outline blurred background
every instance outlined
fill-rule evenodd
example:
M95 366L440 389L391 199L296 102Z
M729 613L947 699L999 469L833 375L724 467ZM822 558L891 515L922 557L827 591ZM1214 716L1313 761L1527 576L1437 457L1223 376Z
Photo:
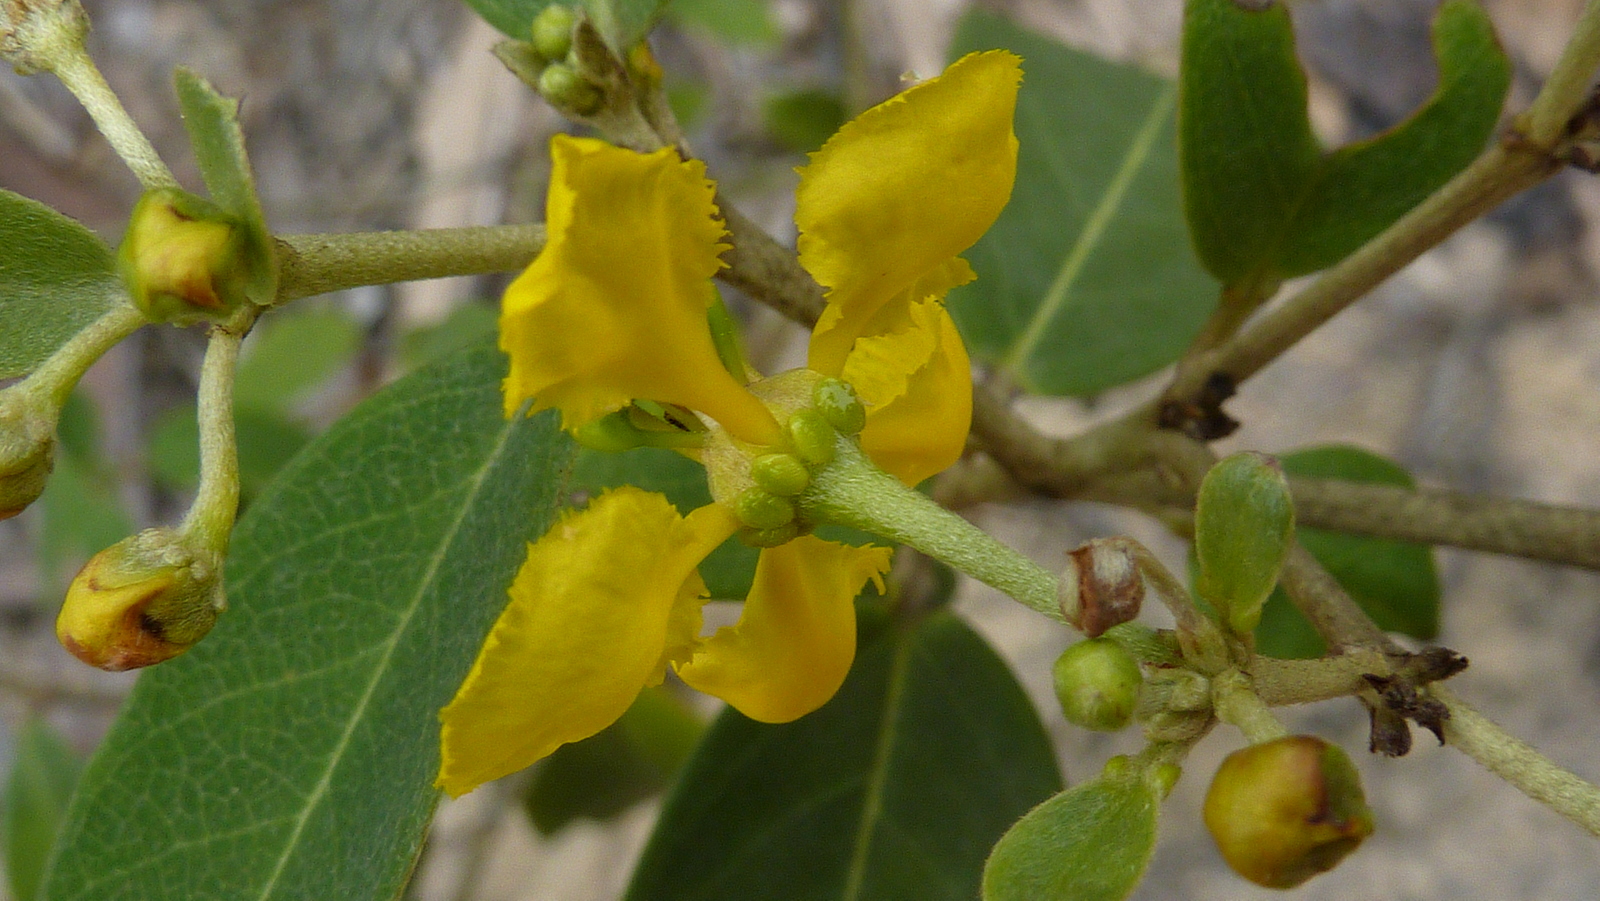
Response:
M473 225L541 220L548 136L568 126L487 52L500 35L452 0L84 0L96 25L90 46L110 82L185 184L198 184L171 90L171 68L187 64L242 101L242 119L270 224L282 233ZM1460 232L1251 381L1228 408L1245 425L1217 449L1281 451L1330 441L1357 444L1400 461L1423 483L1565 504L1600 506L1600 183L1568 171ZM1175 75L1181 2L1157 0L675 0L654 43L691 143L731 198L781 239L792 239L793 169L846 118L893 93L905 75L936 75L957 22L976 4L1073 47ZM197 474L192 398L204 342L200 331L148 328L116 348L87 377L64 417L56 473L42 502L0 526L0 770L12 798L69 782L73 759L90 754L134 678L86 669L57 647L51 626L66 583L90 554L136 529L181 517ZM1394 761L1358 754L1380 831L1337 871L1308 883L1297 898L1600 898L1600 857L1591 838L1422 734L1411 756ZM237 396L245 503L298 448L383 382L492 330L501 276L371 288L304 302L266 320L247 345ZM1444 549L1436 553L1444 588L1442 643L1473 662L1455 684L1466 699L1589 780L1600 779L1600 578L1589 572ZM617 897L658 808L648 799L606 821L580 820L541 835L521 809L526 780L513 778L442 806L410 896L419 899L580 901ZM1432 0L1304 0L1293 7L1318 130L1330 144L1368 136L1405 117L1435 86L1428 32ZM73 215L115 243L138 188L58 82L0 71L0 185ZM964 585L957 604L1010 661L1039 704L1070 781L1095 772L1108 755L1137 749L1137 734L1088 735L1062 722L1049 687L1049 667L1069 636L981 586ZM1155 862L1136 898L1267 898L1226 871L1199 825L1198 806L1211 768L1238 743L1224 729L1200 746L1166 808ZM1134 534L1180 570L1186 550L1152 521L1105 506L1034 503L969 509L986 526L1053 568L1065 550L1095 535ZM1525 105L1561 49L1581 0L1485 0L1517 71L1510 109ZM1089 399L1027 399L1021 408L1053 434L1070 434L1151 394L1160 375ZM1364 748L1367 717L1353 701L1288 711L1290 726ZM768 372L797 361L797 328L745 303L752 353Z

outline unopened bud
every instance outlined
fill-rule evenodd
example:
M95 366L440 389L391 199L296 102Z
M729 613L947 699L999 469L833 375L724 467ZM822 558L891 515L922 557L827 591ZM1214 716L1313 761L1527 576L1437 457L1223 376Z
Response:
M1364 800L1358 773L1341 748L1313 736L1290 736L1236 751L1223 761L1211 784L1204 805L1204 821L1225 861L1242 877L1265 887L1287 890L1333 867L1373 832L1372 815Z
M1128 725L1134 713L1143 679L1138 663L1128 651L1111 639L1095 638L1081 641L1067 648L1056 661L1053 668L1055 690L1065 718L1080 727L1097 731L1116 731Z
M190 546L174 530L153 528L130 537L95 555L71 583L57 622L57 637L66 649L81 660L102 669L118 671L156 664L182 653L206 635L225 606L220 555Z
M839 378L824 378L813 387L813 405L834 428L845 435L856 435L865 427L866 409L855 388L849 383Z
M564 111L580 116L590 115L598 111L605 98L599 88L585 79L576 69L564 63L550 63L539 75L538 90L550 103Z
M152 320L185 324L203 319L220 320L244 302L247 266L242 253L245 235L236 220L209 201L176 189L159 189L145 193L135 207L118 253L122 274L135 304Z
M786 426L789 440L797 455L803 462L812 466L820 466L832 462L836 453L835 443L837 434L821 413L813 409L806 408L796 411L788 420Z
M15 516L36 500L42 494L53 466L55 420L13 389L0 394L0 520Z
M10 64L20 76L53 70L66 54L82 53L83 42L88 30L88 20L78 0L0 0L0 59Z
M556 2L544 8L534 19L531 26L532 45L546 61L553 62L565 59L572 48L573 31L578 19L570 7Z
M1127 547L1128 539L1092 539L1069 553L1069 564L1061 575L1058 585L1058 601L1067 622L1092 639L1113 627L1132 620L1140 613L1145 589L1133 552Z

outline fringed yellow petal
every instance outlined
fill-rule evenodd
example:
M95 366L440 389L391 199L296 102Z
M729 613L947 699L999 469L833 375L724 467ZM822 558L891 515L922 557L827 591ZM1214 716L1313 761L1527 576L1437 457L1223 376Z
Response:
M772 416L723 368L711 339L705 314L715 296L708 280L721 266L723 227L701 161L682 161L671 148L643 155L596 140L558 136L550 143L553 163L547 210L548 245L506 291L501 318L501 346L512 359L504 393L508 416L532 397L534 410L558 407L569 430L586 424L638 398L674 403L707 413L735 435L754 443L773 443L780 431Z
M853 325L871 320L879 309L975 242L992 225L1009 197L1015 174L1017 144L1011 125L1021 74L1018 57L1002 50L964 56L938 77L906 91L846 124L802 169L796 213L801 263L828 291L829 304L839 308L841 336L812 345L809 367L824 373L838 373L855 337L863 333Z
M788 722L818 708L832 697L847 676L855 651L855 618L853 600L870 578L882 589L881 575L888 570L892 552L884 548L847 546L805 536L761 553L752 590L737 625L721 629L703 642L692 660L676 668L679 675L692 687L725 700L748 717L768 723Z
M462 687L441 714L441 769L436 783L453 797L531 764L561 745L591 736L619 718L646 683L659 678L671 631L685 606L696 606L705 589L694 567L729 534L681 517L663 496L624 487L595 499L585 511L566 516L529 549L527 560L510 587L510 603L495 624Z
M869 411L860 439L862 449L878 465L911 487L952 465L963 452L971 420L972 391L969 358L951 317L938 302L931 300L911 305L908 311L909 326L895 333L859 339L841 375L857 389Z

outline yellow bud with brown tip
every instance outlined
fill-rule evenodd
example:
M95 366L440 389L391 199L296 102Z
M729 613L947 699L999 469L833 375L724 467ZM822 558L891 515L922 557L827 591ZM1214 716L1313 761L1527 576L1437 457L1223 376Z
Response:
M201 320L219 321L245 302L246 263L243 252L245 233L237 220L209 201L177 189L160 189L146 192L135 207L118 253L119 265L133 301L151 320L186 324Z
M1332 868L1357 847L1373 830L1372 814L1366 804L1357 771L1342 749L1315 736L1300 735L1281 738L1236 751L1223 761L1212 782L1204 803L1203 818L1224 859L1240 876L1267 888L1288 889Z
M225 604L221 575L221 555L188 545L177 531L157 528L136 534L95 555L73 580L57 621L57 637L66 649L81 660L102 669L120 671L160 663L181 653L207 635Z

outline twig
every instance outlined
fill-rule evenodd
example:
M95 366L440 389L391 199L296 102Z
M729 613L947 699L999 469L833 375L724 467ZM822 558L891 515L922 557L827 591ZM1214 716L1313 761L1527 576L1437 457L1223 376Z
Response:
M444 277L514 271L524 268L542 250L546 239L543 224L378 232L277 236L277 251L280 263L279 303L355 287Z
M1297 520L1305 525L1402 540L1449 545L1600 570L1600 511L1550 505L1530 501L1469 494L1436 489L1416 489L1337 480L1291 478Z
M1600 836L1600 789L1558 765L1457 698L1445 687L1432 687L1428 690L1448 708L1450 715L1444 722L1444 740L1514 786L1525 794L1578 824L1593 835Z

